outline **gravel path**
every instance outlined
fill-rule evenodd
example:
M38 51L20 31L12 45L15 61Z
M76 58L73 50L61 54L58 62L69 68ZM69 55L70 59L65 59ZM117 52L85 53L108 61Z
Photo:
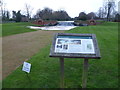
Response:
M2 73L2 78L5 78L7 76L14 70L19 66L26 60L31 57L39 51L40 51L40 49L44 47L48 44L51 43L54 33L62 32L64 31L44 31L38 30L40 31L26 33L22 34L13 35L11 36L7 36L2 38L2 68L3 66Z

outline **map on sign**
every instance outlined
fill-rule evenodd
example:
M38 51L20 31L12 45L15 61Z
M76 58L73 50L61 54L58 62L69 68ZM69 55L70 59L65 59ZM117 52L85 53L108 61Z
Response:
M76 37L72 38L64 37L65 38L61 37L59 39L59 36L56 40L55 45L55 52L58 53L76 53L91 54L95 54L94 45L93 44L93 40L89 37L87 37L83 38L85 37L79 38L81 37L75 38Z
M22 71L24 71L28 73L29 73L31 68L31 64L26 62L24 62L23 66Z

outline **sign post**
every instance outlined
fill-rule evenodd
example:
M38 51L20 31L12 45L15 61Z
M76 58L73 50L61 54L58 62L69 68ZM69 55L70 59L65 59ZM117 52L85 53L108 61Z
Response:
M31 81L31 80L28 74L29 72L30 74L31 64L30 63L24 62L23 65L22 71L25 71L27 77L29 81L30 83Z
M60 83L61 81L60 86L62 89L64 86L64 58L60 58L60 72L61 70L60 74L61 72L61 76Z
M60 83L61 88L64 88L64 58L84 58L83 70L82 83L82 88L86 88L87 87L87 83L88 67L88 59L99 59L101 58L100 53L97 42L95 34L83 34L67 33L57 33L54 37L52 45L49 56L52 57L56 57L60 58L60 66L61 70L60 68L61 74L61 85Z
M84 59L83 69L82 82L82 88L86 88L87 82L88 70L88 59Z

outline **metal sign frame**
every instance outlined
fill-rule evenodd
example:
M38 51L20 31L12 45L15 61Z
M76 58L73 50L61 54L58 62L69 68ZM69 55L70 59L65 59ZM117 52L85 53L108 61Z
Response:
M96 35L94 34L82 34L68 33L59 33L55 34L52 44L52 45L49 56L52 57L57 57L70 58L89 58L90 59L91 58L96 59L100 59L101 55L100 57L100 52L98 46L96 38ZM75 53L59 53L55 52L55 47L56 41L58 37L59 36L71 36L84 37L91 37L93 41L94 46L95 54L89 54Z

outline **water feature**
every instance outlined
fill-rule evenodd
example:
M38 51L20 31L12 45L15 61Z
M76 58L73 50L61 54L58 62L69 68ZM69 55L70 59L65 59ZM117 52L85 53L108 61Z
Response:
M28 27L32 29L36 29L49 30L69 30L76 27L77 26L74 26L73 22L75 21L58 21L58 24L55 26L48 26L42 27L28 26Z
M73 22L75 21L58 21L57 27L58 26L74 26Z

